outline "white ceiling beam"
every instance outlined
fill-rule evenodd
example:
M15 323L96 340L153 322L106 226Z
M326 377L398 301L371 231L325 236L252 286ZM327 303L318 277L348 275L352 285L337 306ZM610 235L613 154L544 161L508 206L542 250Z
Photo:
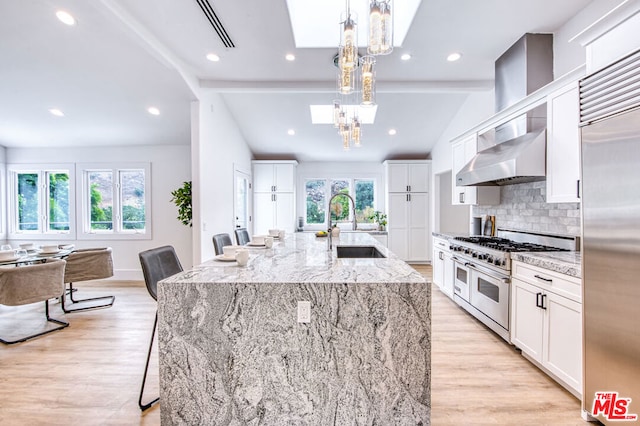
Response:
M200 79L200 87L204 89L210 89L220 93L336 93L335 81L297 81L293 82L279 81L264 81L260 82L250 81L228 81ZM377 93L466 93L492 90L494 86L494 80L466 80L462 81L377 81L376 86Z

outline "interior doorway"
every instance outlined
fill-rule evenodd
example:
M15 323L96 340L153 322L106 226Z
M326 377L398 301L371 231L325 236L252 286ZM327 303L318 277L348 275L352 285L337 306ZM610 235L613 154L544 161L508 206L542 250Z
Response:
M251 215L251 178L250 174L234 168L234 192L235 196L234 209L234 229L245 228L250 231L252 218Z

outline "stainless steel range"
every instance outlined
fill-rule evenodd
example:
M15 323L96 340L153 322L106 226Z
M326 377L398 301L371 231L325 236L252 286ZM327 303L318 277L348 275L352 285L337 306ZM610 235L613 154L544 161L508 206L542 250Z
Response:
M498 230L498 237L483 237L479 236L457 237L449 242L454 261L454 301L507 341L511 342L509 337L511 264L511 252L531 252L576 250L578 241L575 237L562 237L505 230Z

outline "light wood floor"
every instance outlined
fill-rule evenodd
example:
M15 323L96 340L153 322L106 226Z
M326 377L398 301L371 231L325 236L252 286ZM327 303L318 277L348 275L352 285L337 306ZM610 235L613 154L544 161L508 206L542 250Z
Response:
M52 303L51 316L66 319L72 324L68 328L34 340L11 346L0 345L0 425L160 425L160 408L159 404L142 414L136 404L156 305L141 282L97 282L79 285L83 296L110 294L117 295L113 308L63 315L57 303ZM580 418L580 402L548 378L510 347L434 288L432 320L432 425L586 425ZM40 321L44 308L43 303L20 308L20 321L16 322L15 308L0 306L0 335L4 337L18 327L29 327ZM145 400L156 396L158 392L157 359L154 352ZM431 267L415 266L421 273L430 277Z

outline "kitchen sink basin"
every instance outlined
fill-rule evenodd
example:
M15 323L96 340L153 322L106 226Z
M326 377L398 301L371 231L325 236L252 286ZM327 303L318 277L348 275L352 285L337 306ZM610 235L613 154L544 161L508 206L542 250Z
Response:
M337 246L337 258L386 258L386 256L379 251L375 246Z

